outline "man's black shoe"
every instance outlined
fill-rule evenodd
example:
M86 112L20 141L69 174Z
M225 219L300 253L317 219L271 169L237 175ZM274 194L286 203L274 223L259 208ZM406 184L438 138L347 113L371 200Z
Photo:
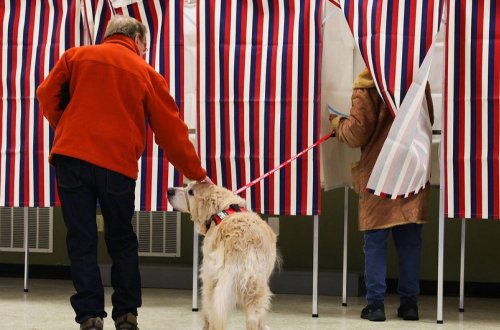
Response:
M127 314L122 315L115 320L115 326L116 330L139 330L138 326L137 325L137 316L131 313L127 313Z
M418 307L416 303L410 302L411 303L406 303L401 305L398 309L398 317L403 319L404 320L419 320Z
M103 321L101 317L97 317L93 318L90 318L86 320L80 324L80 330L103 330Z
M384 308L384 304L379 302L378 302L367 305L362 311L361 314L361 318L366 319L370 321L385 321L386 319Z

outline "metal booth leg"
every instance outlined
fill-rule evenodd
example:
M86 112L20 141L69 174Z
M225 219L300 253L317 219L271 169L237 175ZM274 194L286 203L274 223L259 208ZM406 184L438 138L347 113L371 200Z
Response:
M464 282L465 260L465 246L466 224L466 220L464 217L461 222L461 248L460 269L460 295L459 312L464 312Z
M319 216L315 214L314 218L314 222L313 237L314 235L313 244L313 291L312 312L312 317L318 317L318 250Z
M344 227L343 240L344 244L343 249L343 275L342 296L342 306L347 306L347 261L348 239L348 187L344 187Z

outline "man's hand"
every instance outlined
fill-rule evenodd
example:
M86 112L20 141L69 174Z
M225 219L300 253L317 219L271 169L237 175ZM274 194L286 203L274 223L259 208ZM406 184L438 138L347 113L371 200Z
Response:
M330 113L329 116L329 120L333 129L332 132L331 137L335 137L336 135L336 131L338 128L338 122L336 123L334 123L334 120L339 117L339 116L333 113Z
M208 184L214 184L208 175L200 182L210 183Z

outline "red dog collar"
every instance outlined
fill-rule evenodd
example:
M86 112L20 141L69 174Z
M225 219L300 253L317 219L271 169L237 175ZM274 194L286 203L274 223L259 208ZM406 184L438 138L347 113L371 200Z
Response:
M238 206L240 205L235 204L231 204L228 208L212 216L207 224L207 230L209 229L212 222L214 222L216 226L217 225L221 223L223 219L232 214L240 212L244 212L248 211L243 207Z

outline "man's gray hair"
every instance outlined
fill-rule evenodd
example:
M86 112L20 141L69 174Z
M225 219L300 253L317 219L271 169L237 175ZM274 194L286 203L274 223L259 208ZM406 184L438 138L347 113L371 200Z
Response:
M139 21L131 17L119 15L115 15L108 23L104 37L104 40L113 35L120 34L130 37L131 39L135 39L136 36L139 36L141 40L145 40L147 29L145 25Z

